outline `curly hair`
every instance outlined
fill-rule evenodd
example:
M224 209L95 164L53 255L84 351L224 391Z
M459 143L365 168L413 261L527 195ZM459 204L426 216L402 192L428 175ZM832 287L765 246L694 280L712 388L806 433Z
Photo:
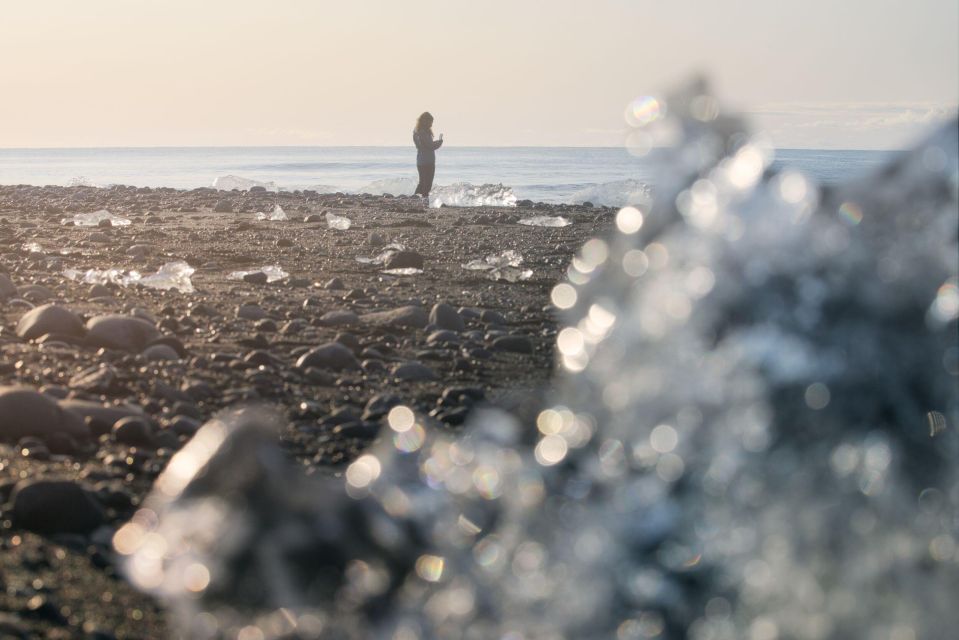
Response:
M431 129L434 119L432 115L428 112L424 112L417 118L414 130L418 132L427 131L432 133Z

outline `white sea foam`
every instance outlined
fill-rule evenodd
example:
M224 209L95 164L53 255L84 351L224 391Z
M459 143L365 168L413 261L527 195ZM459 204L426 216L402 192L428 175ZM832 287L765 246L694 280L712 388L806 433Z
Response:
M650 190L648 185L638 180L632 179L623 180L597 184L580 190L569 196L568 202L572 204L581 204L585 202L590 202L595 205L604 206L621 207L631 205L647 205L650 201Z
M254 187L262 187L271 192L276 192L282 190L272 181L260 181L233 175L217 176L213 181L212 186L213 188L226 191L233 190L248 190Z
M511 187L500 184L491 184L475 185L467 183L456 183L451 185L435 187L429 197L430 207L435 208L444 206L463 207L489 206L496 207L512 207L516 206L517 199Z

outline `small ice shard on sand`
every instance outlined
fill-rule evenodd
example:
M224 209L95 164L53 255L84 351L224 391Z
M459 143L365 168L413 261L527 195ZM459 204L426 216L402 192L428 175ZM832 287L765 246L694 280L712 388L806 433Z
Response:
M127 286L137 282L142 278L138 271L131 271L127 272L123 270L113 268L109 269L89 269L84 271L68 268L63 271L63 275L71 280L91 284L114 284L122 286Z
M386 269L381 271L381 273L391 275L415 275L423 273L423 269L416 268L410 267L405 268L400 268Z
M560 216L533 216L535 217L526 218L519 220L518 223L527 226L550 227L565 227L572 223L567 218Z
M63 270L63 275L71 280L91 284L113 284L121 286L127 286L139 284L149 288L165 290L176 289L183 293L190 293L194 292L190 277L196 270L184 261L174 261L163 265L155 274L143 276L137 271L133 270L129 271L113 268L109 269L89 269L85 271L70 268Z
M43 253L43 250L40 244L36 242L29 242L22 245L22 250L32 253Z
M111 226L127 226L131 224L131 220L114 214L105 209L89 213L80 213L76 214L71 218L66 218L61 221L61 224L72 224L75 226L81 226L96 227L105 221L109 221Z
M196 270L184 261L174 261L163 265L156 273L140 278L139 283L145 287L163 290L177 290L182 293L191 293L195 291L190 277Z
M474 270L491 270L495 268L507 266L517 267L523 263L524 257L518 252L514 250L506 250L498 254L494 254L487 256L482 260L476 259L462 265L463 269Z
M338 230L344 231L349 229L352 223L349 218L331 213L327 212L325 216L328 224L328 228Z
M257 269L246 271L234 271L229 274L229 279L243 280L245 276L256 273L264 273L267 277L267 282L274 282L280 280L289 276L289 273L285 272L282 268L277 265L268 265Z
M383 251L376 256L369 258L356 256L355 259L358 263L378 265L385 264L388 259L397 252L405 250L405 246L398 243L391 243L384 248Z
M469 270L486 271L489 279L496 281L516 282L529 279L533 274L532 270L519 268L524 260L523 256L515 250L506 250L498 254L493 254L488 256L483 260L476 259L462 265L462 268Z
M281 221L288 220L288 216L280 205L277 204L271 214L267 214L263 212L259 212L255 215L257 220L266 221Z
M512 207L516 206L517 199L511 187L500 184L491 184L475 185L467 183L456 183L452 185L436 187L429 196L429 207L438 208L443 206L464 207L490 206L501 207Z

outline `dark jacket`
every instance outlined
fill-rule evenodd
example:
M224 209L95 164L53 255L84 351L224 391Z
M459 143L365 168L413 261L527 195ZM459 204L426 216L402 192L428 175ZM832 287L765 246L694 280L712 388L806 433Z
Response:
M420 132L413 130L413 140L417 150L417 165L435 165L435 150L441 147L443 140L438 140L434 141L432 135L431 131Z

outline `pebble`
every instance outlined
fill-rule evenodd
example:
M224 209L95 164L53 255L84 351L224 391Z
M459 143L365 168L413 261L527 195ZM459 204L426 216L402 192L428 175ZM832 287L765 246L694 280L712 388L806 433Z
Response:
M89 440L90 432L84 423L83 418L75 413L67 411L52 398L29 387L19 386L1 386L0 391L0 439L15 442L26 436L35 436L44 439L56 433L64 433L80 440Z
M16 526L38 533L46 534L69 533L83 534L88 533L105 523L105 515L102 508L89 491L78 483L66 480L24 480L16 484L11 495L12 513Z
M236 313L236 318L251 320L261 320L267 318L268 316L267 312L258 305L249 303L247 304L243 304L238 307Z
M533 346L531 340L525 336L511 335L506 335L494 339L491 346L495 350L526 354L533 354Z
M268 278L267 274L261 271L254 272L245 274L242 278L243 282L259 285L265 284L268 282Z
M18 293L17 288L7 274L0 273L0 299L11 297Z
M122 418L114 423L111 432L111 439L120 444L124 444L129 446L149 448L153 446L154 440L152 430L150 426L145 418L131 416Z
M360 369L359 363L351 350L342 344L332 342L311 349L297 360L296 367L300 369L311 367L335 371Z
M17 325L16 332L18 336L27 340L32 340L47 334L57 334L81 338L85 332L82 320L75 314L67 308L54 304L48 304L33 309L22 316Z
M429 367L418 362L408 362L396 365L391 369L391 374L394 379L402 381L418 382L438 380L438 377L434 370Z
M388 269L411 268L422 269L424 265L424 259L422 255L413 251L403 250L392 254L386 261L385 266Z
M485 323L490 324L506 325L508 322L505 316L498 312L491 310L483 310L480 315L480 320Z
M361 320L366 323L380 326L401 327L424 328L429 322L428 313L422 307L416 306L405 306L390 310L370 313L361 316Z
M434 325L439 329L461 332L465 330L465 323L462 316L450 305L445 303L439 303L434 305L429 315L429 323Z
M341 290L345 289L344 283L338 278L334 277L328 281L324 284L323 288L327 290Z
M94 317L89 320L86 325L88 332L86 338L88 344L95 347L139 352L143 350L147 344L160 337L160 332L150 323L140 318L115 314L109 314Z
M180 354L176 350L170 346L165 344L153 344L145 349L142 353L143 357L149 361L153 362L166 361L175 361L181 358Z

